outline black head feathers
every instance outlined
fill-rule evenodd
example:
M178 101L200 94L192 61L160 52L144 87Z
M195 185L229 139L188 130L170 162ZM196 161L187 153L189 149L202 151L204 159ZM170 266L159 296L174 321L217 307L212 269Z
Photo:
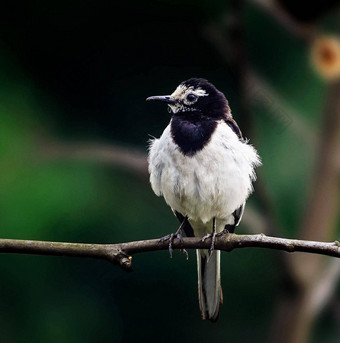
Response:
M197 99L197 102L193 104L194 108L203 115L213 118L219 119L230 115L230 111L227 100L223 93L218 90L213 84L202 78L191 78L187 80L182 82L178 88L182 88L188 90L185 92L190 94L190 90L191 91L200 95Z

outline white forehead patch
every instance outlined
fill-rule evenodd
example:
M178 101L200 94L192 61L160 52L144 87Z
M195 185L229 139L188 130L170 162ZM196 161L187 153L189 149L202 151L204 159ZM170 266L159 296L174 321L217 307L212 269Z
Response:
M189 94L193 94L197 96L198 97L208 96L209 94L203 89L199 87L198 88L194 88L193 86L188 87L184 85L179 85L176 89L171 95L171 97L178 101L178 103L174 105L169 105L173 113L181 112L196 111L197 111L197 109L191 106L193 104L186 100L187 95Z
M176 89L170 96L177 100L182 99L184 100L189 93L191 93L199 97L203 96L207 96L209 95L206 91L201 88L197 88L191 87L193 86L188 87L184 85L179 85Z

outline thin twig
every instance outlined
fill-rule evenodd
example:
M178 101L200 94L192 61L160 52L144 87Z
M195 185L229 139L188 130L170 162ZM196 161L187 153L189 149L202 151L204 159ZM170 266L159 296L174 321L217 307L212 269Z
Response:
M4 239L0 239L0 253L28 254L56 256L83 257L87 257L106 260L116 265L120 265L125 270L132 271L131 255L139 253L163 250L168 250L168 242L155 239L114 244L96 244L53 242L25 240ZM288 239L266 236L264 234L250 235L227 234L216 238L215 245L215 249L229 252L235 249L244 248L266 248L291 252L304 252L331 256L340 258L340 244L338 241L332 242L325 242L307 241L292 239ZM203 241L199 238L183 238L182 242L177 239L175 239L172 245L173 249L209 249L211 244L210 239Z
M307 146L313 149L315 148L317 141L317 136L315 131L303 117L282 98L279 95L263 78L254 71L249 71L248 78L247 88L253 101L265 107L265 108L277 123L279 124L276 130L279 134L283 132L287 129L296 135Z
M43 160L68 159L75 159L100 162L106 164L125 168L143 177L148 177L147 157L146 153L136 148L128 147L112 144L103 144L91 142L67 142L67 143L55 141L49 141L45 139L41 142L37 142L41 149L39 152L38 158Z
M292 132L309 147L315 148L316 142L316 134L310 126L295 109L288 105L270 85L259 75L251 69L251 66L248 66L248 71L246 77L246 83L245 85L248 96L252 102L262 105L277 124L274 128L279 135L287 129ZM230 45L225 33L228 26L223 22L219 23L214 23L206 26L204 32L204 37L215 47L227 64L232 63Z
M291 17L280 5L278 1L272 0L247 0L257 6L273 17L276 21L276 22L280 24L290 32L299 38L307 40L311 40L316 34L315 29L312 25L308 25L300 22Z
M311 312L314 316L321 312L328 303L333 296L336 290L338 284L337 282L340 276L340 265L339 261L335 260L331 260L328 266L322 273L319 278L318 283L317 281L311 291L310 301L309 304Z

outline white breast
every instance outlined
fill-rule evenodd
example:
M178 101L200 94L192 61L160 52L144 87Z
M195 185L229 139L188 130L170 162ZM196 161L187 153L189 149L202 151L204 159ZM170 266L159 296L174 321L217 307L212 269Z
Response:
M150 180L153 191L159 196L163 196L168 205L173 209L188 217L193 222L209 223L213 217L223 224L227 223L232 213L242 205L252 191L252 182L256 178L254 168L262 163L255 149L250 145L240 141L236 135L225 122L220 121L209 143L192 157L183 155L177 145L173 142L170 131L170 124L164 131L161 138L152 140L149 153L149 164Z

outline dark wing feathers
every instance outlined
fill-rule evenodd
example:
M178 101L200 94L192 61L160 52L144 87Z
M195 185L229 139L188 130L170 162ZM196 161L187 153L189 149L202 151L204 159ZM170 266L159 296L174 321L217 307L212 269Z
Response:
M233 212L234 222L234 224L227 224L225 227L225 229L229 231L230 233L234 233L236 225L237 226L238 226L242 218L245 206L245 203L244 203L237 209Z
M182 228L185 233L187 237L194 237L194 232L188 220L187 219ZM182 214L176 211L173 211L175 215L180 222L182 224L185 218Z
M242 133L238 126L236 122L233 118L228 116L225 120L226 123L233 131L238 137L239 139L243 141L243 138Z
M234 224L228 224L224 227L231 233L234 233L236 225L237 226L238 226L242 218L245 206L245 202L238 209L233 212L234 222ZM183 226L183 230L185 233L187 237L194 237L194 232L189 222L190 221L186 221ZM182 224L185 218L182 214L176 211L173 211L175 215L181 224Z
M243 203L238 209L234 211L233 215L234 217L234 225L237 226L238 226L242 218L245 206L245 203Z

